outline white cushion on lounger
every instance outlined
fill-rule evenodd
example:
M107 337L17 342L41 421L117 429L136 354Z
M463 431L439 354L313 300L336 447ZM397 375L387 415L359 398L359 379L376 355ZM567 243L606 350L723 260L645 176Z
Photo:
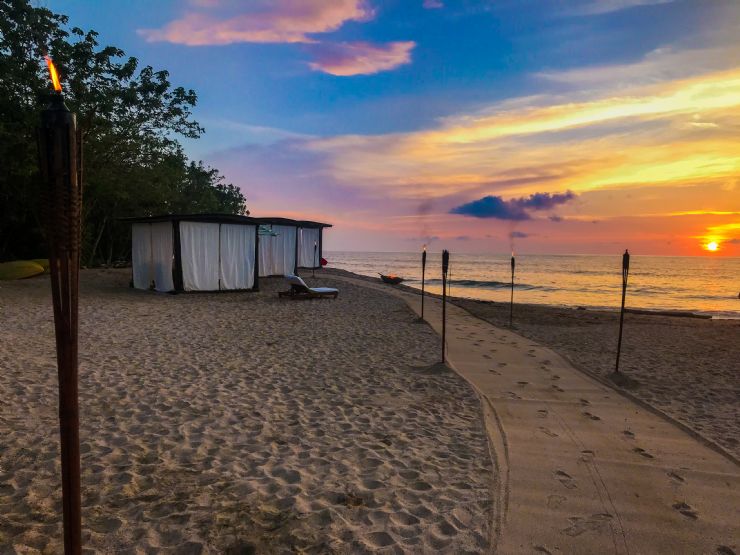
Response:
M333 288L323 287L311 288L307 286L300 276L292 275L293 274L288 274L283 277L292 285L295 285L304 287L310 291L316 293L324 294L333 293L338 293L338 289Z

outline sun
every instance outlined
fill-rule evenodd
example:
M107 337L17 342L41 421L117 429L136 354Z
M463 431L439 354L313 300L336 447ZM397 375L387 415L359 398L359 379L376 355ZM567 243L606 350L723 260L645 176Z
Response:
M715 241L711 241L706 244L705 247L706 250L713 252L717 251L719 248L719 244Z

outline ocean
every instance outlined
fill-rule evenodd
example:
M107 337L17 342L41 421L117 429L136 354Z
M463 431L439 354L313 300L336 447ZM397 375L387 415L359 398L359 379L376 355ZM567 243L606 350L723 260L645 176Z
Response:
M631 259L626 306L637 309L688 311L711 315L716 318L740 318L740 258L651 256L632 255ZM621 301L621 255L516 255L514 302L561 306L618 309ZM511 270L509 255L467 254L452 252L450 256L451 294L460 297L505 302L509 302ZM377 277L378 273L400 275L410 287L421 288L421 253L381 252L326 252L329 266L343 269L359 274ZM432 292L441 293L441 252L428 252L425 287Z

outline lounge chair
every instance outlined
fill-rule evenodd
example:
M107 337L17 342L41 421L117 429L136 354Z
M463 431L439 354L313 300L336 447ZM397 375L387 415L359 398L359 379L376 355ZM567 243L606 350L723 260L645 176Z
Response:
M301 277L294 275L286 275L285 278L291 286L290 290L284 291L278 293L279 297L287 297L295 299L321 298L328 297L336 298L339 292L336 288L320 287L312 288L308 287Z

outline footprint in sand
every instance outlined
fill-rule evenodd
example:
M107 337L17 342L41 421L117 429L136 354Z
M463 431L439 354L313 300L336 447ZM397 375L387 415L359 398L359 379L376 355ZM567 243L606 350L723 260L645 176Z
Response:
M583 406L587 406L590 405L590 402L586 399L581 398L580 401L580 402Z
M698 520L698 514L691 506L684 502L678 502L674 504L673 503L672 508L688 518L694 520Z
M639 447L636 447L631 450L634 452L645 458L649 459L653 459L655 457L643 449Z
M668 473L667 471L667 475L673 482L678 483L684 483L685 479L677 473L673 471L669 471Z
M581 460L584 462L591 462L595 458L595 454L594 451L590 450L586 449L588 450L582 450L581 453Z
M718 545L716 549L716 554L719 555L736 555L734 551L729 547L724 545Z
M507 363L505 362L502 362L498 363L499 368L500 367L503 367L507 365Z
M489 372L495 375L501 376L501 373L493 369L489 369Z
M556 385L552 385L551 388L555 391L560 392L564 392L564 389L563 389Z
M631 439L633 439L635 438L635 434L632 432L628 430L624 430L623 433L623 435Z
M558 470L554 473L557 480L564 486L568 489L573 489L578 488L572 476L561 470Z
M551 438L558 437L558 434L543 426L540 426L539 429L541 432Z
M546 365L550 365L551 363L552 362L548 359L546 359L542 361L542 364Z
M546 418L548 415L548 410L546 409L538 409L537 412L537 416L540 418Z
M488 354L482 354L483 358L489 359L493 358Z
M508 390L507 394L510 398L518 400L521 400L521 397L517 394L513 392L509 391Z
M541 553L545 555L552 555L552 552L545 547L540 545L535 545L534 547L533 545L533 550L538 553Z
M571 526L561 531L568 536L574 537L579 536L584 533L591 531L599 531L606 530L613 517L610 513L599 513L586 518L580 517L570 517Z
M591 420L596 421L602 420L597 416L587 411L585 411L581 413L583 414L581 415L585 416Z
M518 381L517 384L521 387L525 387L530 382L524 381Z

